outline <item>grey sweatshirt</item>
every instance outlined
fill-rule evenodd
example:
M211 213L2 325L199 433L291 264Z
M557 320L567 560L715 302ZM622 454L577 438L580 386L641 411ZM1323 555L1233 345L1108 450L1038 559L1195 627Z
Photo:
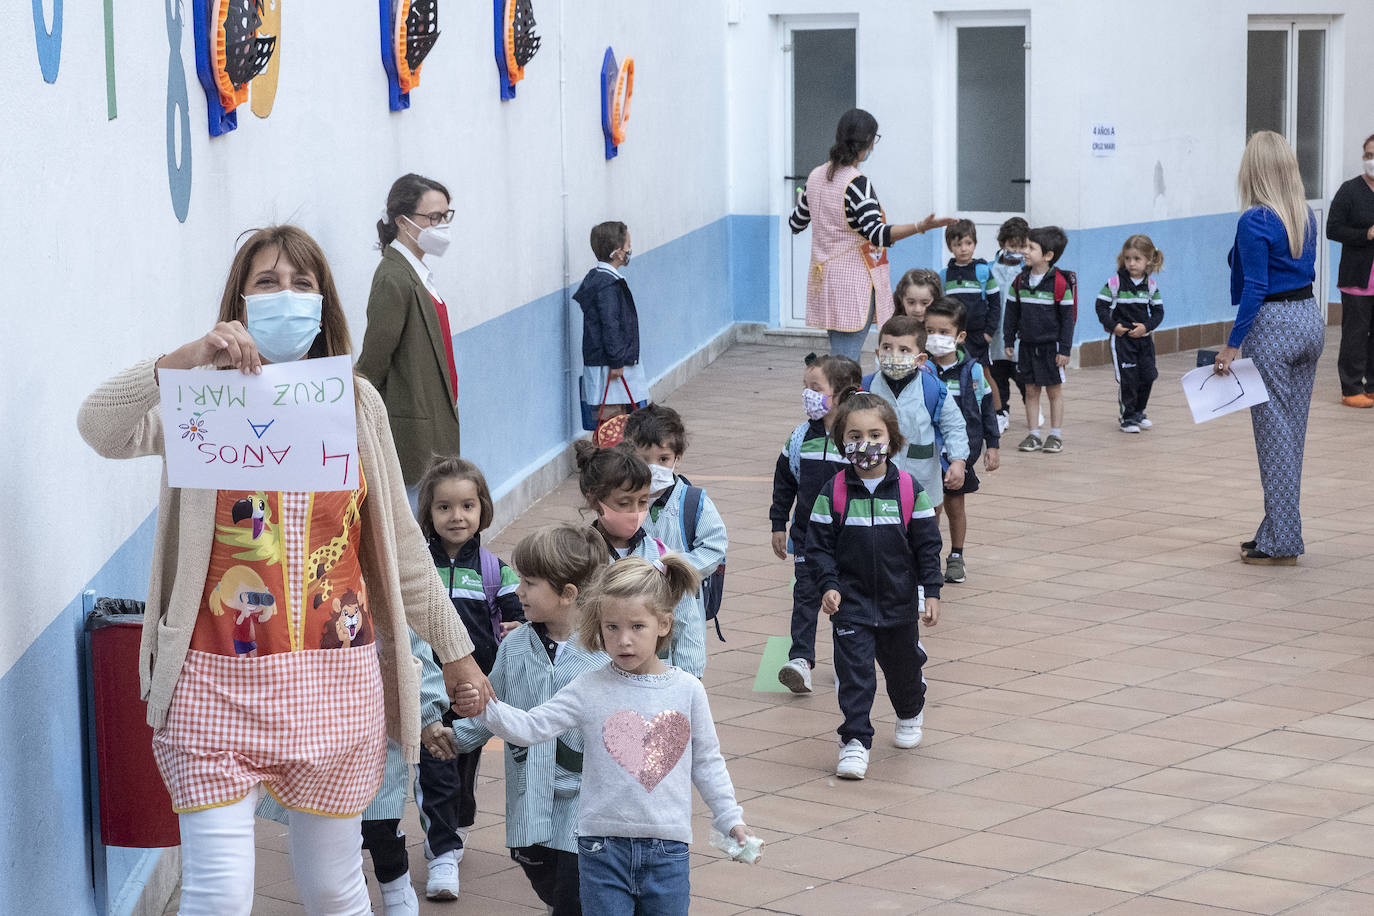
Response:
M582 836L645 837L691 843L691 788L693 783L713 813L713 825L724 834L744 822L720 748L704 688L698 680L675 666L658 675L632 675L610 664L577 677L546 702L528 711L494 700L475 720L507 742L527 747L552 739L571 729L581 729L584 739L583 775L577 833Z

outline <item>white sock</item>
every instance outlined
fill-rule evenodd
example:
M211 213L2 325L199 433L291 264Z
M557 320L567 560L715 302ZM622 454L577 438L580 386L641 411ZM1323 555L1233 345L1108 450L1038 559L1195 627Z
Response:
M1048 431L1050 435L1062 438L1062 430L1059 428L1052 428Z

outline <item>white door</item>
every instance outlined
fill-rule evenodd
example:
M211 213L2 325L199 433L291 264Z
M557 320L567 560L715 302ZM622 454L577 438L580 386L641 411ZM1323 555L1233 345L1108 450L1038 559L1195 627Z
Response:
M940 21L946 65L937 76L938 108L944 110L940 123L956 125L954 130L943 131L944 142L936 157L936 186L950 189L939 210L974 221L978 233L977 256L990 260L997 249L996 234L1002 223L1013 216L1026 216L1029 179L1026 138L1028 118L1029 18L1025 13L945 14Z
M857 105L857 73L856 20L852 17L809 17L782 20L783 102L784 144L778 206L781 213L780 275L783 279L781 325L800 328L805 325L806 291L810 256L811 234L809 229L793 236L786 222L810 171L827 160L841 114Z
M1315 296L1326 313L1328 245L1324 242L1330 145L1326 142L1332 93L1328 92L1328 19L1321 17L1251 18L1248 33L1246 137L1258 130L1272 130L1286 136L1296 152L1308 203L1316 215L1319 237L1317 246Z

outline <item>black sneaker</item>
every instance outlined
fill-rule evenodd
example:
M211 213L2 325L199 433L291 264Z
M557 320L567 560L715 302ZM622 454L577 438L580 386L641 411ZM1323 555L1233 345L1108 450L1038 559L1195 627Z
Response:
M1027 435L1018 446L1018 450L1022 452L1030 452L1039 451L1043 448L1043 444L1038 436L1032 433Z

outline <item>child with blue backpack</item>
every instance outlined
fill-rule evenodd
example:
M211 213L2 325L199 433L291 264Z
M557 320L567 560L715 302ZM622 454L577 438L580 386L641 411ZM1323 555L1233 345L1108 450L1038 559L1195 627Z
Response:
M949 398L958 404L965 421L969 450L969 456L962 487L944 490L943 510L948 520L951 546L946 564L946 582L961 583L966 581L964 547L967 531L965 495L978 491L980 484L975 468L979 454L985 449L985 471L994 471L1000 466L1000 431L990 386L984 373L984 367L959 346L966 340L964 305L951 298L941 298L927 307L925 323L927 333L926 347L939 378L945 383Z
M516 591L519 583L513 570L480 545L480 532L491 525L495 508L483 473L471 462L459 457L436 457L419 484L418 517L439 574L474 645L474 658L484 673L491 673L499 642L525 619ZM459 889L459 864L462 860L466 835L476 816L475 788L481 747L445 760L431 752L427 742L422 744L419 770L420 806L426 832L426 853L430 859L426 896L430 899L456 899ZM452 724L453 713L445 712L444 724Z
M952 256L947 265L941 272L944 295L961 303L966 311L966 336L964 349L974 362L988 364L990 348L1000 329L1001 319L1001 294L999 285L990 265L983 259L974 257L977 240L976 227L970 219L960 219L945 230L946 245Z
M892 463L916 478L935 506L942 504L944 490L962 488L969 451L964 418L958 405L949 401L946 388L928 362L925 350L926 334L923 320L905 315L891 317L881 328L876 355L879 371L863 379L863 387L887 401L896 413L905 446L891 455ZM948 469L942 468L941 454L947 455Z
M702 576L702 589L687 596L675 610L675 625L667 656L668 663L701 678L706 664L706 621L715 619L717 635L724 642L718 622L728 538L722 517L707 494L676 471L687 446L687 433L679 413L664 405L651 405L633 412L625 424L624 440L648 467L651 475L650 494L652 501L642 527L648 536L661 542L668 550L681 554Z
M772 530L771 547L778 559L785 560L790 550L794 556L794 577L789 660L778 670L778 681L798 695L812 692L812 670L815 666L815 640L820 598L806 560L806 530L812 508L821 489L847 462L830 435L840 399L861 388L860 364L845 356L809 354L803 376L802 405L807 418L792 431L776 463L773 481L773 498L769 513Z
M917 480L888 460L905 445L896 414L889 403L875 394L859 391L841 401L831 436L850 464L832 478L816 499L808 528L806 554L822 594L821 610L831 617L838 700L845 719L838 730L840 746L836 775L848 779L865 778L874 730L869 716L876 691L875 661L884 673L887 691L897 717L893 741L897 748L913 748L921 742L926 687L921 672L927 657L919 643L918 614L928 627L938 624L941 586L941 541L932 500ZM923 613L919 610L921 588L925 588Z

